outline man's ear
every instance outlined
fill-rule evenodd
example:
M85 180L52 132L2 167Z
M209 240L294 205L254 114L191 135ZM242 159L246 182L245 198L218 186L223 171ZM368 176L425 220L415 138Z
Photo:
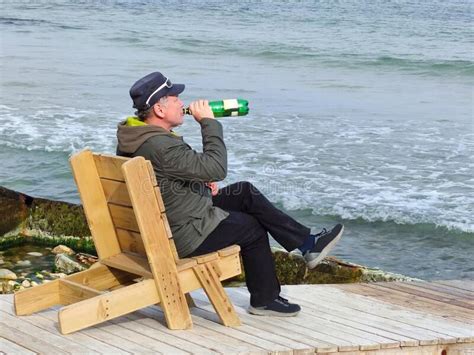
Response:
M155 115L156 116L161 119L165 118L164 117L163 111L162 110L159 104L157 104L153 106L153 111Z

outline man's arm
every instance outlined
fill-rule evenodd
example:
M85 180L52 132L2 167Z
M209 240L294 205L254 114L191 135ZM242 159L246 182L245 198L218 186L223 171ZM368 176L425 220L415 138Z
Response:
M182 179L188 181L201 181L205 182L222 180L226 177L227 171L227 152L223 137L223 131L221 123L211 118L202 118L199 122L201 126L201 130L203 142L203 153L199 153L192 149L182 141L174 140L174 144L168 146L160 152L161 157L160 161L164 172L169 177Z

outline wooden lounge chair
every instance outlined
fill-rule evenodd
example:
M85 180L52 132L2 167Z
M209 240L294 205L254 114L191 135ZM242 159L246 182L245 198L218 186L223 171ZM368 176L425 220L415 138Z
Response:
M97 324L157 303L162 308L169 329L187 329L193 327L188 304L193 305L189 292L200 288L204 289L222 322L226 326L237 326L241 323L220 281L241 274L241 269L239 253L240 247L236 245L202 256L182 259L178 257L158 185L150 162L141 157L130 159L121 157L98 154L85 150L73 156L70 161L99 259L90 269L29 289L16 292L14 299L16 315L27 315L58 304L67 305L59 310L59 326L61 333L66 334Z

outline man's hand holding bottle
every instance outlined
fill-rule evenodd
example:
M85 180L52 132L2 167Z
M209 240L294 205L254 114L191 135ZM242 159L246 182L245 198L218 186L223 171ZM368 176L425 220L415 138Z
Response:
M204 118L214 118L214 114L210 106L209 105L209 101L207 100L198 100L193 102L189 105L189 109L194 118L198 123Z

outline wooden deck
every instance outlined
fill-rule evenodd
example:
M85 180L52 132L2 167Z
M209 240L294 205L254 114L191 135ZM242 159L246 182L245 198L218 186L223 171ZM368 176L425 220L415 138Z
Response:
M330 353L331 352L376 354L474 354L474 281L440 281L440 282L358 284L340 285L310 285L284 286L282 294L301 305L303 310L299 316L290 318L259 317L246 314L249 296L245 288L227 288L228 292L244 325L237 328L228 328L216 323L218 319L203 292L193 292L197 307L192 309L194 329L185 331L173 331L166 328L163 314L158 307L151 307L82 331L65 336L60 335L57 326L57 309L52 309L30 316L16 317L13 310L12 295L0 295L0 353L11 354L31 354L35 353L54 354L72 353L77 354L93 353L124 354L128 353L199 354L269 353L288 354Z

